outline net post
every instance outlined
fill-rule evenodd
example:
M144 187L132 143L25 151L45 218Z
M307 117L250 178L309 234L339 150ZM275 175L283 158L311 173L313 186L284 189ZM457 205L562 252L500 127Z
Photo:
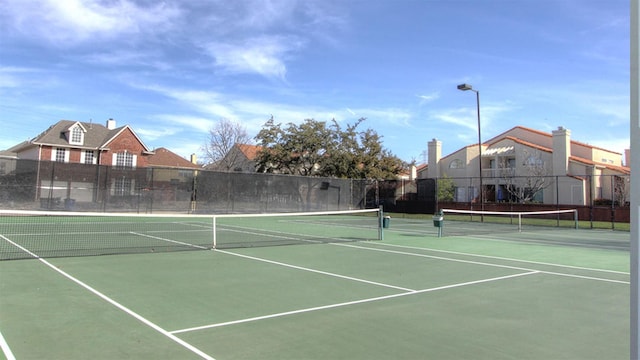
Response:
M522 232L522 213L518 212L518 232Z
M578 211L577 209L574 209L574 226L577 231L579 228Z
M384 218L384 214L383 205L381 205L379 206L378 217L378 239L379 241L383 241L384 239L383 227Z
M213 239L212 244L212 249L215 250L217 245L217 240L216 233L217 235L216 226L216 217L214 214L212 217L212 235Z

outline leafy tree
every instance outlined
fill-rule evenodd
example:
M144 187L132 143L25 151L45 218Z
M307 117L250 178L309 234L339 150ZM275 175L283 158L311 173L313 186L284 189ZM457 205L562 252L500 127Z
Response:
M406 164L382 146L381 136L371 129L358 132L358 126L366 119L362 118L352 124L348 124L345 130L334 120L329 124L311 119L307 119L299 125L290 123L284 128L271 117L265 124L255 139L263 149L256 160L258 167L258 171L289 174L346 178L381 179L392 179L406 168Z
M299 125L290 122L284 129L271 118L265 124L256 137L263 149L258 155L257 163L258 171L300 175L305 176L316 176L322 173L321 167L326 161L325 157L329 154L332 144L330 131L324 122L318 122L308 119Z
M438 200L443 201L453 201L455 192L455 183L450 177L445 174L445 175L437 180L437 196Z

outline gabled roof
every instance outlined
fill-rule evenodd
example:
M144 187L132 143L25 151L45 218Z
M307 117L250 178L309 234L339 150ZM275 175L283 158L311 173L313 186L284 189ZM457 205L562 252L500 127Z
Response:
M245 156L248 160L255 160L258 154L262 149L262 147L257 145L245 144L235 144L238 148Z
M191 162L165 148L159 148L155 149L153 154L149 156L147 161L149 166L167 167L176 168L196 169L200 169L202 167L199 165Z
M569 156L569 160L575 162L581 163L586 165L595 166L608 169L608 170L617 171L626 174L630 174L630 167L618 166L603 163L599 162L595 162L590 160L579 157L573 156Z
M554 152L550 148L526 141L516 137L510 136L505 136L501 138L494 141L488 145L488 148L482 155L489 154L493 146L503 140L510 140L516 143L523 145L542 151L550 153Z
M78 124L83 127L86 131L83 145L73 145L73 147L80 148L98 150L103 150L107 148L109 143L125 130L130 130L143 147L146 152L151 151L130 127L126 125L117 128L111 129L99 124L66 120L61 120L31 140L25 147L32 144L36 145L59 146L70 146L70 145L64 134L72 126Z
M428 168L428 164L421 164L416 166L416 171L421 171Z
M505 133L506 134L515 130L520 129L524 131L541 135L551 138L552 134L538 130L518 125L508 130L503 132L500 134L495 136L487 141L487 142L492 143L501 139L505 137Z
M492 143L500 140L506 136L509 137L508 133L518 129L528 132L540 135L547 137L551 139L554 136L550 133L541 131L518 125L486 141ZM613 153L620 154L620 153L610 150L588 144L571 139L570 142L573 144L582 146L588 148L601 150Z

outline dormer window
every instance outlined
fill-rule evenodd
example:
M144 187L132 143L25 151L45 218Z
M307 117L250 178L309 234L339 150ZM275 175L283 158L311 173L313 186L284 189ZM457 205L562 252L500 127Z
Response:
M78 127L76 127L71 130L71 143L82 143L83 138L83 134L82 130Z
M84 145L84 136L86 131L83 126L79 123L77 123L68 128L67 133L67 138L69 142L69 144L74 145Z

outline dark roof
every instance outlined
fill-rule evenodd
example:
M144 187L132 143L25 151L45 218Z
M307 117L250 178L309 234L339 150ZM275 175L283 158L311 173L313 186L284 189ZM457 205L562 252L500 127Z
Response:
M90 122L83 122L67 120L61 120L31 140L30 144L56 146L69 146L69 141L64 135L73 124L80 124L86 131L83 145L74 145L74 147L99 150L108 146L109 142L113 139L120 133L126 129L131 128L127 125L110 129L102 125ZM146 151L150 151L137 135L131 130L132 132L144 147Z

